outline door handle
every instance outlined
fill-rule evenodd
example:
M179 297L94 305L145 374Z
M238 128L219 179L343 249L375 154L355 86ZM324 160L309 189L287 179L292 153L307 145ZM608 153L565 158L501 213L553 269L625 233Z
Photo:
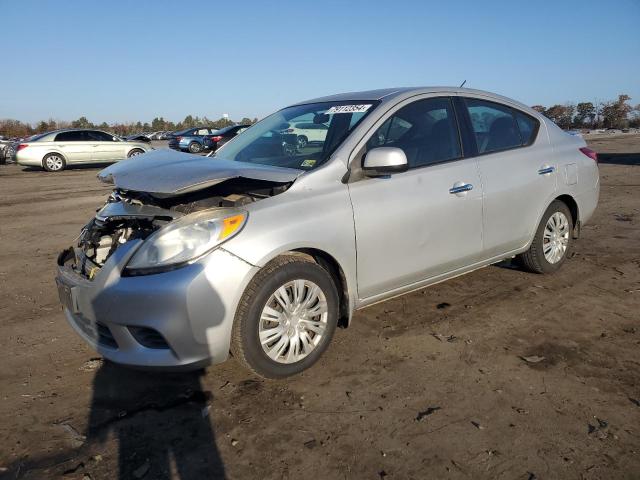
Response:
M555 171L555 167L551 166L546 166L539 169L538 172L539 175L544 175L552 173Z
M462 194L473 189L473 185L471 184L460 182L456 182L453 187L449 189L449 193L452 194Z

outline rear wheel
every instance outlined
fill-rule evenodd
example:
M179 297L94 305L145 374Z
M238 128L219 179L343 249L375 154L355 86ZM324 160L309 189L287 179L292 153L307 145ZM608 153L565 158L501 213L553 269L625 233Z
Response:
M63 156L57 153L51 153L46 155L43 159L43 167L46 171L53 172L63 171L66 167L66 162Z
M306 136L302 135L301 135L297 137L297 143L299 148L304 148L308 143L308 139Z
M199 153L202 151L202 147L199 143L195 142L193 142L189 144L188 150L192 153Z
M268 378L282 378L296 374L312 366L328 346L336 328L338 316L338 294L331 275L322 267L306 257L293 255L279 257L263 268L249 284L238 307L233 329L231 349L234 356L241 364L258 375Z
M528 251L518 256L518 260L527 270L537 273L551 273L557 271L565 261L572 243L573 219L570 211L566 204L558 200L554 200L545 212L538 227L533 241Z

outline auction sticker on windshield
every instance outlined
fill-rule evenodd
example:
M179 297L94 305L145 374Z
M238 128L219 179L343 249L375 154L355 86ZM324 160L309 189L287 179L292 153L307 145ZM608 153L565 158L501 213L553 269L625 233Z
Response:
M373 105L369 104L361 104L359 105L344 105L334 106L329 109L324 113L328 114L351 113L360 113L365 112Z

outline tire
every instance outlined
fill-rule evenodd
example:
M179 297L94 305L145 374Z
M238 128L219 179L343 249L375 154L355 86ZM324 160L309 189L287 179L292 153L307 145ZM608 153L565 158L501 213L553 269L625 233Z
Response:
M127 158L131 158L145 153L145 151L141 149L133 149L128 153Z
M291 255L278 257L260 270L247 286L236 312L231 339L231 352L235 359L246 368L261 377L274 379L283 378L299 373L313 365L327 348L335 331L339 313L339 296L334 282L328 271L304 256ZM274 299L284 286L289 300L295 299L295 285L299 288L301 302L292 301L290 305L298 305L298 310L286 310ZM313 299L314 287L318 287L318 302L309 302L310 307L305 308L308 299ZM312 310L322 311L323 298L326 303L326 312L313 316ZM266 316L273 319L273 311L279 314L279 320L265 320ZM324 329L317 338L316 328ZM264 347L260 340L261 333L265 341ZM298 322L300 312L303 312L302 320ZM307 328L313 320L313 330ZM271 351L272 358L266 352Z
M44 169L49 172L58 172L64 170L66 167L66 160L61 154L57 153L49 153L43 158L42 163Z
M535 236L529 249L517 257L518 262L527 270L536 273L545 274L552 273L558 270L566 260L572 245L572 235L574 222L570 210L564 202L555 199L546 210L536 231Z
M308 143L308 138L306 137L307 136L301 135L297 137L297 140L298 148L302 148L306 147Z
M203 148L202 147L199 143L195 142L193 142L189 144L188 149L190 153L199 153L201 152Z

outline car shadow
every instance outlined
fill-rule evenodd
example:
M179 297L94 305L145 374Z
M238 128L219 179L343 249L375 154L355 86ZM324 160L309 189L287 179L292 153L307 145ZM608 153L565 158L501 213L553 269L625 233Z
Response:
M204 371L174 373L134 370L105 362L96 373L93 384L93 395L86 438L90 444L103 443L111 436L118 444L119 480L140 478L167 479L173 478L188 479L200 478L215 479L225 479L225 469L217 448L209 414L213 398L210 392L203 390L200 379Z
M598 162L602 164L632 165L640 165L640 153L598 153Z

